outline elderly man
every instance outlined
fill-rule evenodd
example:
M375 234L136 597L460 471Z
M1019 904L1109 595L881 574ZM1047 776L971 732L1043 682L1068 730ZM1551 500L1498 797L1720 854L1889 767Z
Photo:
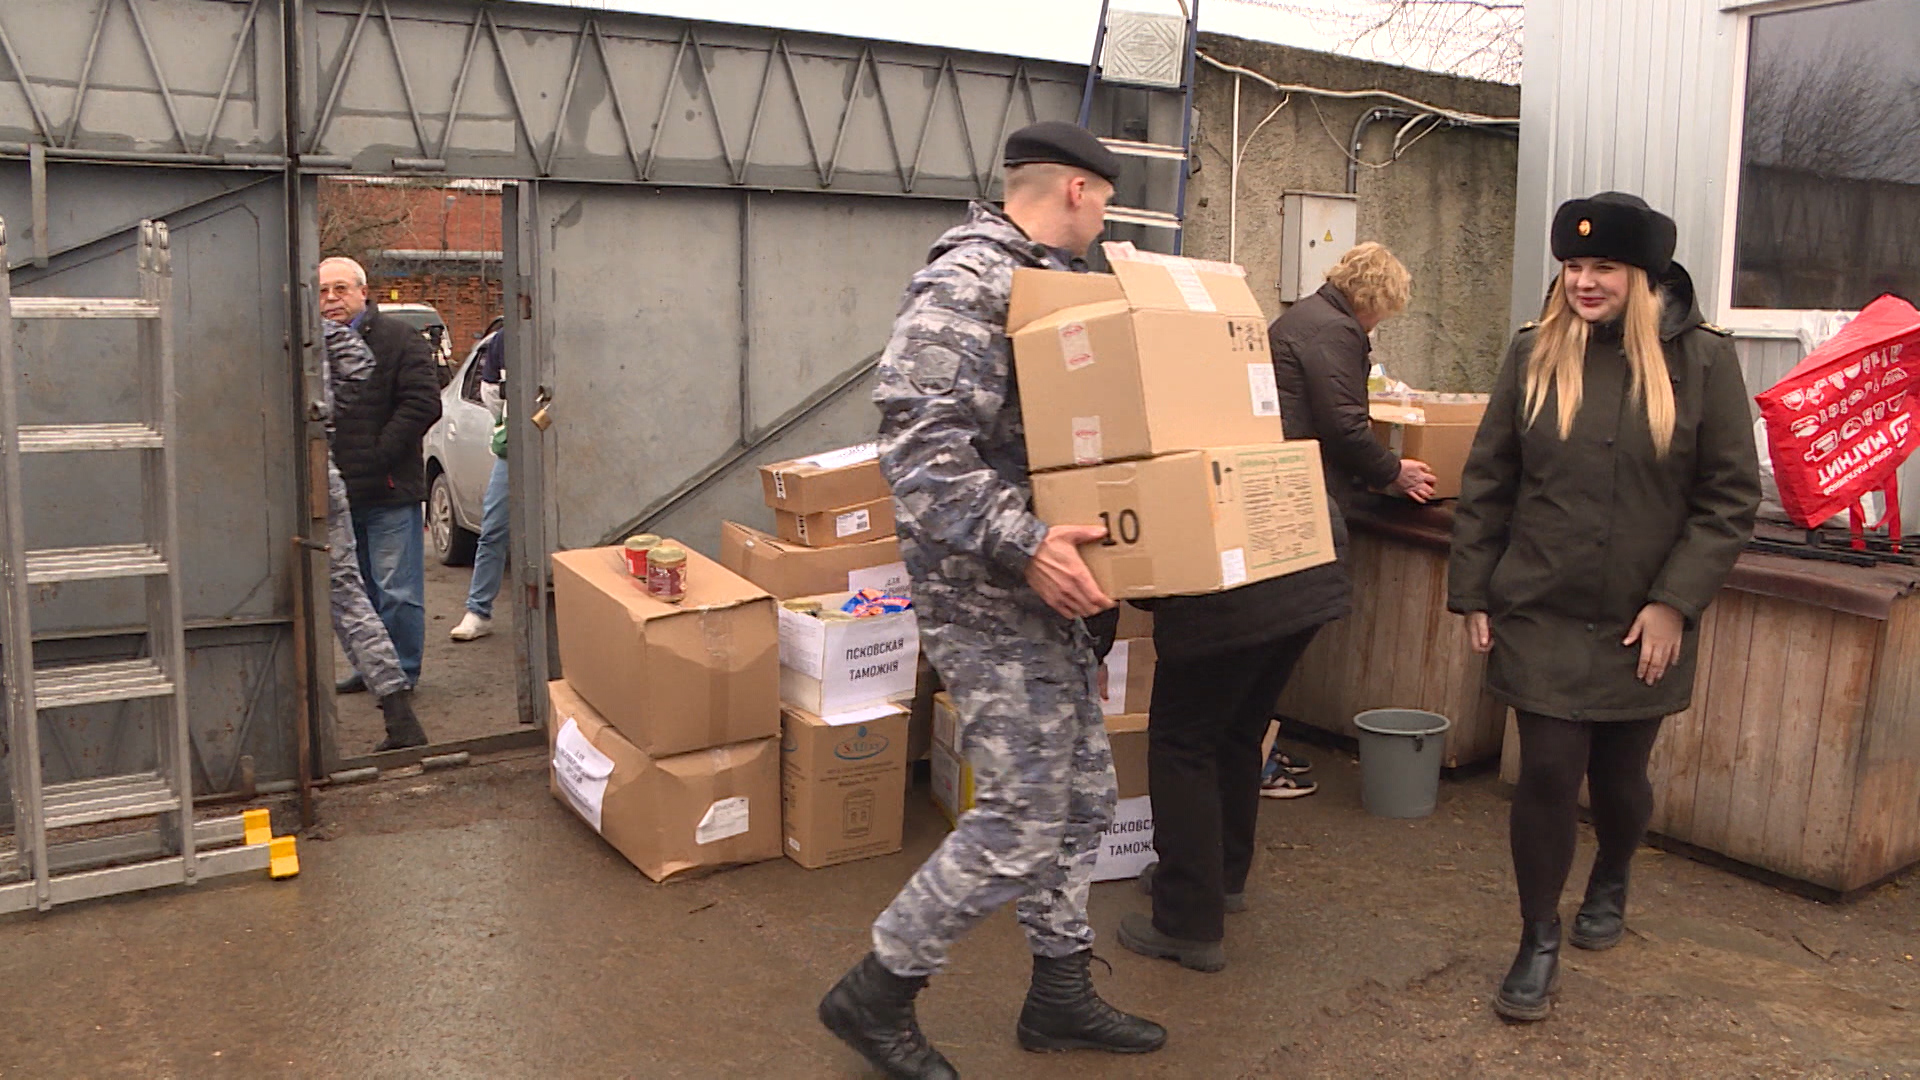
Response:
M913 1001L959 938L998 907L1013 901L1033 955L1032 981L1015 1033L1027 1050L1097 1049L1125 1053L1156 1051L1166 1040L1163 1027L1111 1008L1093 990L1089 965L1093 935L1085 912L1094 861L1116 799L1112 759L1094 686L1094 646L1083 619L1115 606L1092 579L1077 546L1103 538L1101 528L1049 525L1034 515L1006 318L1015 268L1074 269L1101 231L1119 162L1092 134L1071 124L1047 121L1015 132L1006 142L1005 210L979 203L932 247L931 260L910 282L880 367L881 467L892 486L902 551L912 580L923 648L951 692L961 721L960 743L975 772L976 804L874 923L871 951L824 998L818 1012L825 1025L889 1077L942 1078L958 1075L916 1026Z
M365 270L350 258L323 259L318 268L321 315L355 329L373 354L374 368L357 400L335 417L334 460L347 488L360 567L366 589L399 654L400 664L410 686L418 684L425 640L423 503L426 497L422 439L441 414L440 389L428 340L405 323L382 315L369 300ZM367 673L357 671L336 688L342 692L365 691Z

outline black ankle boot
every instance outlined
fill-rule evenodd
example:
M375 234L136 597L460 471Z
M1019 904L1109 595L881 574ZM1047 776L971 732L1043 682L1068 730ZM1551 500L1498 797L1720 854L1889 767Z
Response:
M818 1018L826 1027L888 1077L897 1080L958 1080L959 1073L927 1040L918 1027L914 1011L914 999L927 983L927 977L901 977L890 972L870 952L827 993L818 1007Z
M411 690L402 690L379 699L379 705L384 715L387 738L375 748L376 752L384 752L427 745L429 740L411 705Z
M1584 901L1573 923L1569 937L1570 942L1579 948L1598 951L1611 948L1619 943L1624 935L1624 913L1627 889L1627 874L1604 871L1596 865L1588 884Z
M1090 974L1091 950L1084 950L1063 958L1034 957L1032 983L1017 1025L1017 1039L1024 1049L1035 1052L1092 1049L1120 1053L1145 1053L1159 1049L1165 1042L1166 1030L1154 1022L1116 1010L1097 995Z
M1559 954L1561 939L1561 926L1559 918L1548 921L1525 921L1519 950L1494 1002L1495 1012L1511 1020L1534 1021L1546 1018L1550 1013L1552 996L1559 983Z

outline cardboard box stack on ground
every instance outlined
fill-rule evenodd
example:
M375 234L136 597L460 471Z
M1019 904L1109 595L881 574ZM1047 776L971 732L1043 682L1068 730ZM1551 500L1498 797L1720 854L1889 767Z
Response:
M1434 498L1457 498L1460 494L1462 472L1487 404L1487 394L1441 394L1425 391L1414 392L1373 397L1370 402L1371 427L1376 439L1400 457L1426 462L1437 478Z
M655 599L629 573L620 547L557 552L553 557L555 609L564 679L550 684L553 792L649 877L658 880L686 870L775 858L781 853L777 605L770 595L690 550L686 600L674 605Z
M1325 487L1315 443L1285 443L1264 317L1238 266L1139 253L1107 246L1112 275L1084 275L1032 270L1016 270L1009 316L1037 514L1049 524L1102 525L1109 537L1081 549L1100 584L1116 599L1213 592L1319 565L1334 559Z
M902 845L905 788L907 783L907 711L901 707L882 705L828 719L790 706L783 711L781 784L786 855L806 868L818 868L899 851Z
M818 549L855 545L891 537L894 533L891 492L879 468L876 444L866 444L760 467L766 504L775 511L776 534L788 543Z
M1148 788L1147 757L1147 717L1143 712L1106 716L1105 723L1112 752L1119 798L1113 821L1102 840L1093 880L1104 881L1135 877L1143 867L1154 860L1152 845L1152 814ZM935 696L930 788L935 803L952 825L975 804L974 770L961 748L961 726L951 696L943 692Z
M919 674L918 626L912 610L857 618L821 618L820 613L838 613L851 594L838 591L798 601L818 608L814 611L793 610L784 604L779 612L780 686L784 710L783 795L787 854L802 865L815 868L896 851L900 848L911 737L908 703L914 698Z
M905 588L907 579L897 540L892 535L856 544L817 549L787 542L760 530L732 522L722 522L721 563L730 570L782 600L840 591L853 591L863 588Z

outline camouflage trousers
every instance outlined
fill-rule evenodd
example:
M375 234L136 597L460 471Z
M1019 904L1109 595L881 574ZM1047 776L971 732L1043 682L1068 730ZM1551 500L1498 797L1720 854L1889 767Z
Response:
M1034 954L1059 958L1091 947L1094 935L1087 919L1088 893L1098 849L1114 811L1116 787L1109 744L1094 686L1096 663L1085 626L1033 619L993 634L921 619L921 646L951 693L960 722L959 747L974 771L975 804L873 924L873 950L884 967L900 976L932 975L945 967L950 947L977 923L1011 900Z
M390 635L379 618L368 595L358 565L355 537L347 492L343 480L329 455L328 464L329 488L328 518L331 613L333 628L353 668L361 674L371 693L380 699L409 688Z

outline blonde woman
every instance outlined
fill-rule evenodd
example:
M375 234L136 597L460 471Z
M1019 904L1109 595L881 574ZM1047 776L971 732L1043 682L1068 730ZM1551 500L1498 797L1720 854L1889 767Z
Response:
M1652 813L1647 764L1662 719L1692 703L1696 628L1751 533L1760 490L1746 387L1726 333L1703 322L1689 275L1673 260L1676 224L1635 196L1610 192L1563 204L1551 224L1551 249L1561 266L1539 322L1523 328L1511 345L1468 461L1456 510L1449 579L1449 609L1465 615L1472 648L1488 655L1488 688L1517 711L1523 764L1511 811L1510 839L1523 923L1521 946L1495 1000L1495 1011L1512 1020L1544 1019L1559 978L1560 898L1573 861L1579 784L1587 779L1598 851L1569 940L1584 949L1609 949L1623 937L1629 865Z

